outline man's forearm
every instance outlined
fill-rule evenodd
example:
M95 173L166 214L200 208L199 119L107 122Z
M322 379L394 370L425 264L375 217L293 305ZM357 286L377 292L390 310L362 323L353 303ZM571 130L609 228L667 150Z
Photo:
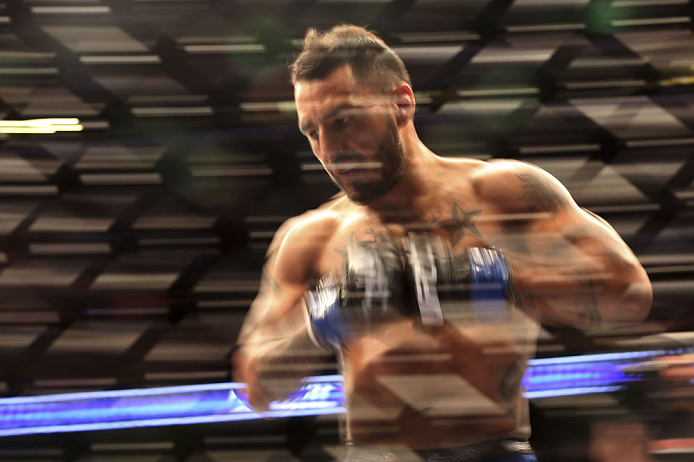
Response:
M298 386L301 379L307 376L314 375L325 368L332 356L331 352L317 348L312 342L305 328L301 328L290 336L253 342L242 346L238 354L238 361L242 374L241 379L247 383L249 400L255 410L266 410L270 402L283 398Z
M604 258L594 258L568 259L565 265L556 265L548 266L520 261L512 263L514 276L513 281L515 302L518 306L547 324L580 328L593 328L608 327L618 323L641 321L648 315L652 298L650 284L641 272L641 268L624 261L618 263Z

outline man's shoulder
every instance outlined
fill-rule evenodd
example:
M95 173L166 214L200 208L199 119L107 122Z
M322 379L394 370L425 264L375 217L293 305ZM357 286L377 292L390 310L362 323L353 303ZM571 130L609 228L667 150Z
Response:
M348 200L346 196L340 195L314 209L309 210L288 220L285 224L288 226L288 230L294 234L308 232L316 229L331 228L339 224L342 219L348 214L353 212L354 204Z
M471 177L471 181L476 193L481 200L495 204L508 211L539 211L548 207L551 209L552 203L565 201L570 197L563 185L550 174L541 168L525 162L509 159L496 159L485 162L483 167L477 169Z
M292 246L297 245L302 245L307 241L315 245L320 244L333 235L336 230L344 221L347 216L354 213L355 205L348 200L346 196L337 196L315 209L312 209L289 219L279 228L275 236L275 240L280 240L284 243Z
M512 159L500 159L482 160L471 158L445 158L442 165L445 169L456 175L462 174L472 182L493 183L500 179L514 175L539 171L544 172L540 168L528 163Z
M492 159L487 161L481 162L482 166L475 171L477 179L490 181L505 177L505 176L536 172L546 172L538 167L522 161L511 159Z
M494 159L485 162L481 162L479 167L474 170L471 174L470 179L475 190L482 198L489 198L490 196L503 195L510 192L517 181L519 175L527 174L540 169L524 162L508 159Z

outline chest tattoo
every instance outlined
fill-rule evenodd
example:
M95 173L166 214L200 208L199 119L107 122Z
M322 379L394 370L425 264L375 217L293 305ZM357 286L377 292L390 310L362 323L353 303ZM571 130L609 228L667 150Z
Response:
M344 259L346 259L348 255L348 249L349 247L357 245L375 248L377 247L378 243L384 239L381 237L377 237L373 228L368 228L365 233L373 235L377 238L371 239L366 239L360 240L356 235L354 231L351 232L349 237L347 241L343 246L333 247L333 250Z
M436 220L434 226L449 232L452 237L452 245L455 246L467 233L481 238L482 236L475 223L482 211L481 209L474 210L469 212L466 211L455 202L452 206L451 218L442 221Z
M426 232L435 229L446 231L451 237L451 245L456 246L466 235L473 235L482 239L482 235L476 225L477 220L482 212L482 209L467 211L457 204L453 202L450 214L440 211L429 212L420 220L416 223L405 221L394 221L395 227L384 225L379 227L367 226L364 230L365 235L361 239L352 231L346 243L332 249L342 257L346 259L348 247L356 244L374 248L386 242L390 243L397 242L409 232Z

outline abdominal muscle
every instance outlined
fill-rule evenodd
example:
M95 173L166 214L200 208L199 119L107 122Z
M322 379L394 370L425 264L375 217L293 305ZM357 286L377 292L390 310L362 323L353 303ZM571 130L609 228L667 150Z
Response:
M457 446L495 439L524 436L527 424L523 410L526 404L521 395L520 382L514 375L522 377L525 361L530 352L525 342L511 341L503 332L517 332L517 326L469 326L464 329L447 326L430 329L426 332L407 319L401 319L361 337L350 343L341 353L347 402L347 438L355 444L420 449ZM514 364L520 364L522 369L514 368Z

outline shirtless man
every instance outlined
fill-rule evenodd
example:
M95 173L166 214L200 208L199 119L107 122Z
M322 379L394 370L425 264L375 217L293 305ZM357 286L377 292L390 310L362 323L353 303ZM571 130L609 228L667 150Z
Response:
M250 404L259 411L297 385L296 378L316 373L329 349L336 352L344 378L346 401L346 439L351 447L346 460L406 460L535 461L527 442L530 428L521 383L526 361L532 354L540 324L590 329L643 320L649 311L653 295L648 277L633 253L605 221L576 205L567 190L548 173L529 164L508 160L444 159L433 153L420 141L413 124L415 100L403 62L376 35L356 26L338 26L323 34L308 30L302 52L291 67L299 126L322 165L344 194L318 209L287 221L278 231L270 247L260 291L241 332L234 370L247 387Z

